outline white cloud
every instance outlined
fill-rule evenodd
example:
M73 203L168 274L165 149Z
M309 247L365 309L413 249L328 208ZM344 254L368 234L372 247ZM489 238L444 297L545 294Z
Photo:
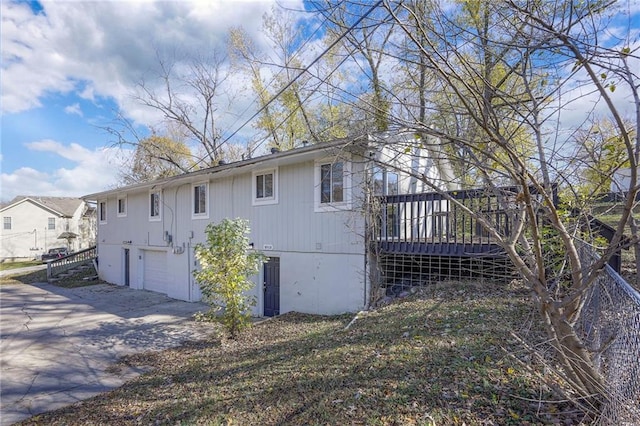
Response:
M64 109L65 113L70 114L74 114L79 116L82 117L83 115L82 111L80 107L79 103L74 103L74 104L66 106Z
M143 78L152 78L158 75L158 56L169 59L178 55L199 54L225 48L228 29L232 25L241 25L256 39L265 38L260 32L262 15L270 9L276 0L246 2L239 8L234 0L202 1L136 1L112 2L43 0L43 12L35 16L26 3L1 2L0 9L2 20L2 74L1 99L5 113L19 112L40 106L46 94L75 92L81 98L95 100L97 96L112 97L129 117L145 124L158 118L130 98L136 84Z
M116 148L102 148L94 150L87 149L77 144L70 144L66 145L52 140L44 140L27 144L28 148L33 151L46 152L55 154L74 163L72 168L60 168L51 173L42 172L29 167L21 167L10 173L1 173L0 178L0 185L2 189L2 200L7 201L18 195L76 196L80 196L99 191L112 188L117 185L118 173L126 156L132 154L128 151L122 151Z

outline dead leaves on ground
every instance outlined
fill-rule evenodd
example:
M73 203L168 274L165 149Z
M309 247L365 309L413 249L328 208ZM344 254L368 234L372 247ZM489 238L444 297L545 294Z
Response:
M233 424L241 425L314 424L396 425L467 424L534 424L561 423L568 419L574 424L580 421L580 414L569 414L570 407L556 400L536 373L536 365L530 370L523 369L511 356L527 359L527 354L510 333L524 331L537 339L535 323L526 291L518 286L480 285L448 283L427 288L417 297L363 314L347 329L354 315L324 317L291 313L257 324L237 339L198 342L161 352L133 355L122 360L129 367L146 367L152 370L118 389L64 409L32 418L27 424Z

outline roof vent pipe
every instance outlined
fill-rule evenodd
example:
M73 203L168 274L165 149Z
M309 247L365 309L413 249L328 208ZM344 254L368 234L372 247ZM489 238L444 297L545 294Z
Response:
M221 166L225 165L228 163L224 160L219 160L218 165Z

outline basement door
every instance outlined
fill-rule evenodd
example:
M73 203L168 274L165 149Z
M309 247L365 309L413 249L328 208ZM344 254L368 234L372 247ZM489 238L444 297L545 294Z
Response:
M279 315L280 311L280 294L279 290L280 278L280 258L274 257L270 257L268 262L265 263L263 268L264 276L264 316L270 317Z

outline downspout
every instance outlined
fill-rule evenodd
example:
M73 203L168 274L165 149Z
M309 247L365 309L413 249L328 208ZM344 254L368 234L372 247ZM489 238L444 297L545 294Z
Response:
M363 306L365 310L369 310L369 299L371 299L367 297L367 285L368 281L367 278L369 273L367 267L368 269L368 258L369 254L368 243L368 222L365 216L365 232L364 241L365 245L364 252L364 296L363 294L364 302ZM368 207L366 208L367 212L364 214L368 214Z
M370 176L373 170L371 157L365 162L364 179L364 195L365 199L364 216L364 227L365 225L364 234L364 293L363 295L364 301L363 305L365 310L368 310L370 306L370 298L367 293L368 279L369 273L368 269L369 265L368 259L369 255L369 241L370 237L369 222L371 204L370 189L371 191Z
M186 186L191 184L189 183L184 183L177 186L174 195L174 213L173 218L175 221L175 234L171 244L172 251L173 255L182 253L176 253L176 249L174 243L178 237L178 229L179 223L177 201L179 191L181 187ZM188 253L187 260L187 269L189 277L188 280L188 300L192 301L191 275L190 253ZM189 203L190 207L188 208L191 209L193 204ZM187 247L188 252L190 247ZM189 194L188 198L191 196ZM189 217L189 214L186 216Z
M187 244L188 273L189 277L188 282L188 292L189 302L193 302L192 292L193 280L193 276L191 266L192 266L191 261L191 249L193 234L191 230L189 237L188 236L189 241Z
M177 199L180 188L184 186L190 185L190 183L184 183L176 187L176 190L174 194L174 205L173 220L175 220L175 233L171 245L172 249L174 246L174 242L178 237L178 224L179 226L178 214ZM173 233L173 229L171 229L172 231ZM170 227L173 228L173 226Z

